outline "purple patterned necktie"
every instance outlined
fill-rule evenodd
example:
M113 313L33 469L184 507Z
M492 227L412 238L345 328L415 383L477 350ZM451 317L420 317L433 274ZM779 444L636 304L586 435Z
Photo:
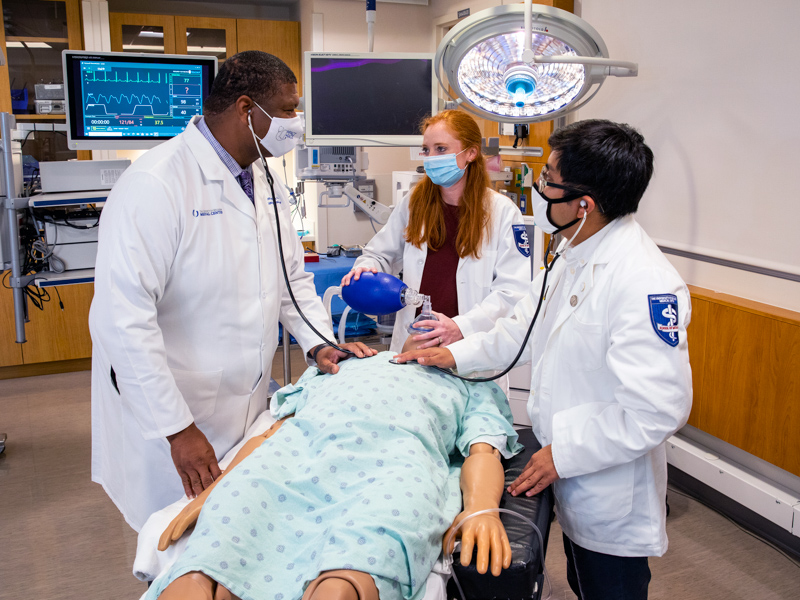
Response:
M246 170L241 172L238 178L240 184L242 189L250 200L250 201L254 203L254 192L252 175Z

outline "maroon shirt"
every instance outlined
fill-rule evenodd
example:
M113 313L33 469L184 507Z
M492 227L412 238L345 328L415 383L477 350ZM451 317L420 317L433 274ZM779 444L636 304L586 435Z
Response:
M456 276L459 258L456 248L456 242L460 218L459 207L449 205L443 202L446 237L443 246L436 251L428 247L426 260L423 271L419 293L431 296L432 310L442 313L451 318L458 315L458 302ZM421 306L417 311L417 316L421 310Z

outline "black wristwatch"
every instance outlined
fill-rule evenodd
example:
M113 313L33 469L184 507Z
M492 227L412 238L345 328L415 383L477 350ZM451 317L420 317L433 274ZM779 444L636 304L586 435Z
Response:
M321 349L325 347L325 344L320 344L309 350L306 354L307 358L311 360L316 363L316 359L318 354L321 350Z

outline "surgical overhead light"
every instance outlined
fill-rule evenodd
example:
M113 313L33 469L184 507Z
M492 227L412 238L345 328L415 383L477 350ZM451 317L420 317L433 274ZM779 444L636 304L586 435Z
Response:
M636 76L639 68L635 63L609 60L607 48L598 32L583 20L563 10L544 6L534 6L527 0L524 6L517 4L494 7L480 12L464 20L450 30L437 49L435 63L437 77L449 96L448 85L455 100L469 110L487 119L512 123L527 123L550 120L582 106L597 92L607 76Z

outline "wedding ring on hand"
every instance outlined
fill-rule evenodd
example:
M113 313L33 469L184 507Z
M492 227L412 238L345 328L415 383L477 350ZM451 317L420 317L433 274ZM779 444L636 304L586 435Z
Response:
M439 336L438 339L438 345L441 345L443 342L443 340L441 336Z

